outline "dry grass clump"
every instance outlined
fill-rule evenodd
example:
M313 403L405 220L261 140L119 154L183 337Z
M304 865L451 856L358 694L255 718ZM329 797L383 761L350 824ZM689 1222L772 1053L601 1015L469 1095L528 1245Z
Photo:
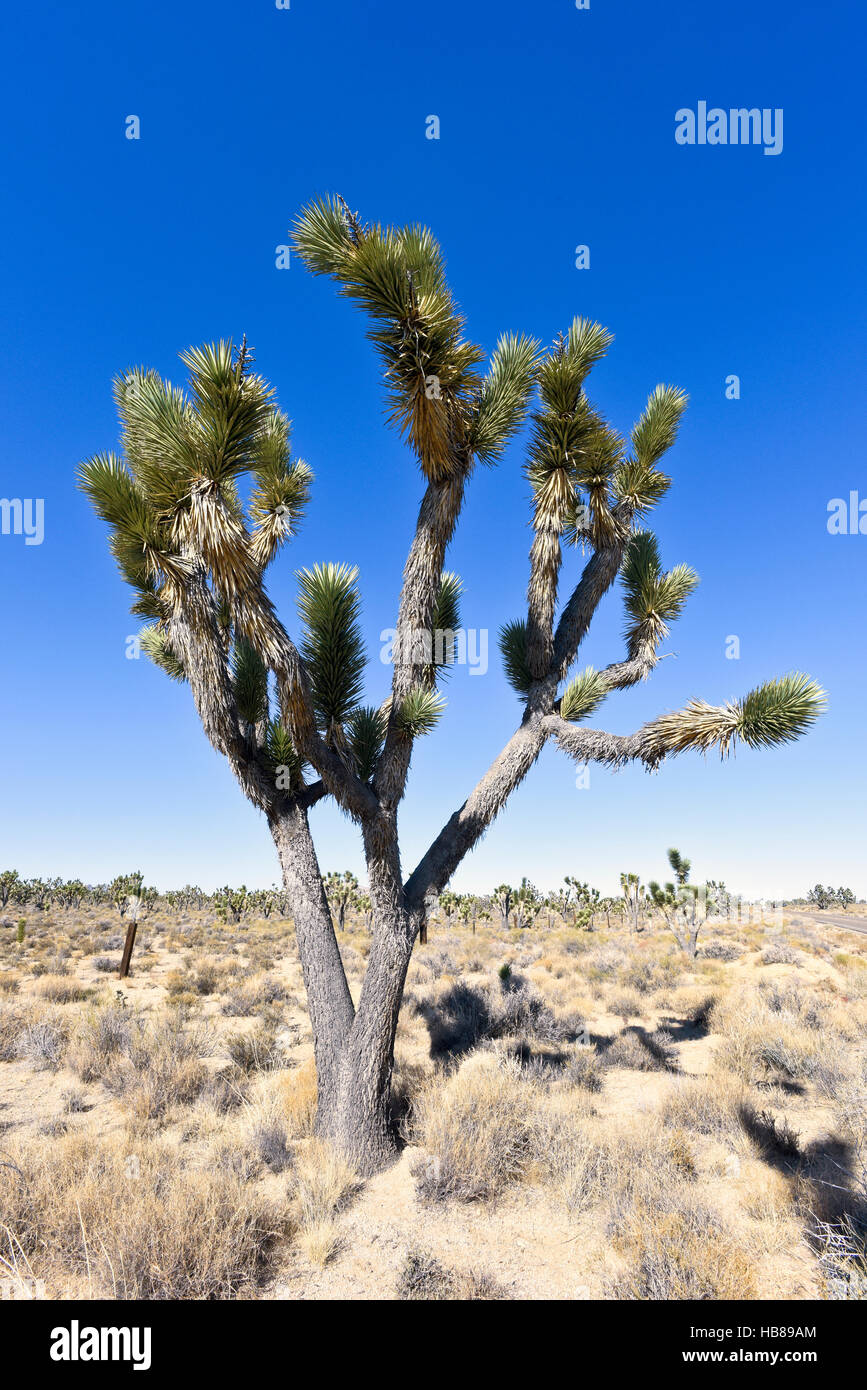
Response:
M299 1243L312 1263L322 1267L332 1258L339 1245L339 1232L336 1217L344 1209L358 1185L357 1175L327 1142L312 1138L296 1156L292 1187L293 1204L298 1223Z
M222 1004L222 1014L232 1017L247 1017L274 1003L285 1003L289 998L288 992L278 980L268 976L261 976L231 989ZM293 999L291 1003L298 1004Z
M627 1262L627 1269L611 1290L611 1296L620 1299L672 1301L679 1300L735 1300L756 1296L752 1256L715 1211L686 1189L658 1193L652 1202L641 1196L619 1213L611 1230L612 1244Z
M680 978L683 971L682 961L666 956L659 958L644 956L630 962L628 966L619 972L619 980L628 989L633 989L643 996L674 985Z
M65 1004L79 1002L87 997L87 990L65 974L52 973L44 975L37 981L36 992L38 996L55 1004Z
M292 1154L288 1145L287 1123L280 1094L272 1088L268 1088L263 1077L249 1095L239 1094L235 1116L229 1125L221 1124L219 1113L205 1105L205 1113L196 1115L194 1132L197 1138L209 1139L217 1145L213 1150L214 1159L246 1182L266 1172L281 1173L292 1164Z
M233 1034L226 1039L226 1048L233 1063L244 1073L257 1073L268 1072L280 1069L287 1065L287 1037L281 1034L276 1027L261 1022L256 1028L248 1032Z
M660 1105L659 1118L664 1125L677 1129L683 1129L719 1139L737 1138L743 1134L743 1116L751 1105L750 1093L744 1083L730 1076L712 1078L677 1078Z
M60 1010L17 1000L13 1002L0 1001L0 1063L26 1059L36 1070L55 1070L62 1065L69 1029L68 1020Z
M479 1052L470 1057L461 1069L443 1084L432 1084L418 1097L414 1112L415 1128L427 1157L416 1161L413 1170L418 1196L423 1202L452 1199L466 1202L492 1199L527 1171L535 1152L534 1138L538 1109L539 1085L527 1076L516 1059L501 1057L492 1052Z
M578 1046L570 1056L563 1069L563 1079L568 1084L590 1092L600 1092L603 1084L602 1067L599 1054L594 1045Z
M867 1224L846 1213L837 1223L819 1223L816 1231L823 1298L834 1301L867 1301Z
M581 963L582 973L589 982L596 984L612 980L624 967L628 967L630 958L626 951L614 945L604 945L586 953Z
M610 1014L621 1019L624 1024L630 1019L641 1017L644 1010L644 1002L641 995L634 989L623 989L613 994L607 1004L607 1009Z
M671 1033L664 1029L656 1029L649 1032L637 1026L624 1030L605 1046L600 1055L602 1066L608 1069L619 1068L642 1071L676 1070L677 1065L677 1047Z
M497 983L469 984L459 981L447 988L433 1008L419 1000L419 1010L429 1023L432 1056L448 1054L457 1055L468 1052L481 1041L512 1037L520 1037L555 1043L560 1042L580 1031L581 1023L577 1018L559 1018L544 998L521 977L513 974L510 966L503 966Z
M224 1172L185 1169L179 1161L177 1150L156 1144L138 1145L132 1153L124 1138L99 1139L70 1133L49 1145L19 1144L10 1155L15 1166L0 1185L0 1221L10 1235L0 1265L12 1277L44 1279L51 1297L74 1291L76 1297L131 1299L227 1299L253 1294L267 1266L270 1252L283 1223L267 1199Z
M796 1082L813 1082L826 1094L833 1096L851 1067L848 1048L840 1035L827 1028L818 1028L808 1022L797 1000L790 996L786 1002L769 997L760 990L752 989L728 996L713 1009L711 1027L722 1035L715 1054L715 1066L735 1074L746 1082L760 1082L777 1077Z
M70 1066L84 1082L90 1082L102 1078L110 1062L120 1055L128 1053L132 1045L134 1032L141 1027L140 1020L120 1002L114 1001L89 1010L80 1022L71 1044L68 1060Z
M396 1283L396 1297L401 1300L430 1301L491 1301L508 1299L510 1295L491 1275L472 1270L460 1271L445 1267L430 1253L420 1249L410 1249L406 1255Z
M309 1059L280 1081L280 1095L289 1138L294 1140L311 1137L314 1132L318 1099L315 1063L314 1057Z
M162 1118L172 1106L192 1103L205 1089L210 1075L201 1058L213 1048L209 1035L200 1030L190 1030L180 1017L170 1016L149 1024L135 1018L128 1040L118 1045L116 1062L104 1072L102 1079L133 1119L142 1122Z

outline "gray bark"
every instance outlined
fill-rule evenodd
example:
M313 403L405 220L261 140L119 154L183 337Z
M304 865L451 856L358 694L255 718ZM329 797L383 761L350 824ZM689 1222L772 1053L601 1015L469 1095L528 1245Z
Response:
M327 901L305 810L294 803L289 802L269 822L281 865L284 887L289 895L301 962L314 1041L318 1095L318 1127L327 1132L332 1125L339 1091L341 1057L353 1024L354 1009Z

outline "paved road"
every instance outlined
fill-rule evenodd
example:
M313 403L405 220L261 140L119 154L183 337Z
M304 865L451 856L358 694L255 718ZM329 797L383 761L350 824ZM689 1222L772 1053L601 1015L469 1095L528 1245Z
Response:
M796 924L816 927L829 926L839 927L867 935L867 916L859 915L846 911L825 910L812 912L795 909L783 908L783 916Z

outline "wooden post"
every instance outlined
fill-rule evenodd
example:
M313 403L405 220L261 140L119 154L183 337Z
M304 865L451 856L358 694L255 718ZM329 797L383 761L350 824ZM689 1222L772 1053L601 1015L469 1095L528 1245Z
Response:
M119 973L119 978L123 979L127 977L137 929L137 918L133 917L129 924L127 931Z

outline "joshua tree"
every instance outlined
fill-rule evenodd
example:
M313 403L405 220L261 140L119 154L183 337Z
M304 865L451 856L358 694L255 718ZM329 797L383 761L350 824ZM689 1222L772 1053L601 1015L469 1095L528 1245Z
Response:
M482 911L482 902L475 894L465 894L459 896L458 914L464 925L470 924L474 935L476 931L476 925L480 915L484 917L489 917L489 913Z
M444 919L447 928L451 928L456 916L459 914L462 900L460 895L446 889L439 895L438 908Z
M525 876L514 896L514 903L513 907L515 926L520 929L531 927L544 905L544 899L532 883Z
M504 929L509 930L509 919L514 905L515 889L507 884L501 884L494 888L491 894L491 900L499 915L501 923Z
M395 1150L388 1108L394 1037L408 962L429 904L444 888L551 741L581 765L593 761L614 768L635 760L650 769L683 750L772 745L801 735L821 708L821 691L804 675L788 675L718 708L697 699L625 736L579 727L607 696L651 675L670 621L679 614L697 579L684 565L664 572L655 538L640 526L670 486L659 462L674 441L687 398L673 387L657 387L628 439L618 434L589 402L584 381L612 340L601 326L579 318L547 351L525 336L502 336L486 367L452 295L439 246L425 228L365 225L337 198L307 206L293 230L297 258L315 274L330 277L367 315L383 366L391 422L400 429L423 474L423 495L397 604L391 695L378 707L362 704L365 660L358 623L357 571L344 565L322 565L299 574L300 641L281 622L266 591L266 571L295 528L309 495L311 470L290 455L288 423L245 348L222 343L183 352L190 391L178 390L147 369L127 372L114 385L122 430L122 455L102 454L82 467L82 485L112 533L111 547L146 625L143 649L174 678L187 680L207 737L228 762L247 797L268 819L292 908L315 1042L319 1133L332 1137L363 1173L384 1164ZM526 613L500 635L507 674L520 700L514 732L406 878L401 860L397 825L415 741L433 730L444 706L438 690L452 654L443 643L419 653L414 634L458 630L459 582L443 568L474 467L498 463L524 419L536 391L527 468L533 534ZM308 823L309 810L330 796L360 830L369 876L373 939L358 1007L350 996ZM570 678L595 610L620 574L627 614L625 659ZM563 558L570 543L586 554L580 575ZM560 575L569 588L557 618ZM238 485L253 479L246 508Z
M14 896L16 890L20 884L18 872L14 870L5 870L0 875L0 908L5 909L9 901L10 896Z
M807 900L809 904L823 910L833 905L836 899L836 895L834 891L830 886L826 887L819 883L810 889L807 896Z
M347 908L352 905L354 898L359 894L359 884L357 878L349 870L342 873L331 872L326 875L325 882L326 895L331 909L336 909L338 928L342 931L345 926L345 917Z
M651 880L647 886L651 900L660 910L668 926L682 950L693 959L697 953L697 939L703 920L697 918L697 905L700 898L707 907L709 898L707 885L701 888L688 882L692 864L675 847L668 850L669 863L675 876L675 883L666 883L663 889L656 881Z
M633 931L637 933L641 930L641 914L646 898L646 890L640 882L640 876L633 873L621 872L620 879L624 909L629 918Z

